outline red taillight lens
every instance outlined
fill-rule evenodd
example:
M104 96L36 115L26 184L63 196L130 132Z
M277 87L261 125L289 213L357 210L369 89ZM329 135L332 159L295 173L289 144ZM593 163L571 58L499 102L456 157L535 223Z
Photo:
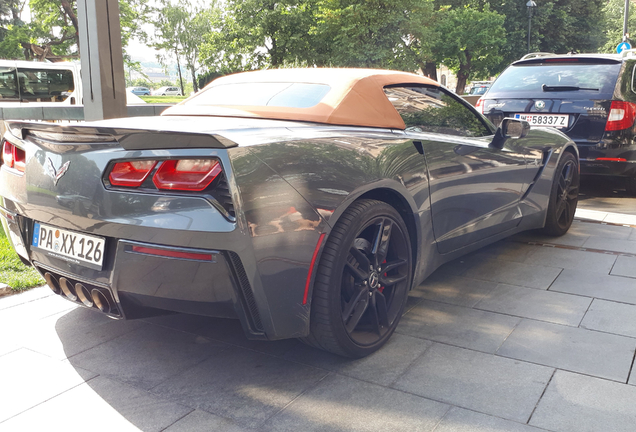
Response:
M475 106L476 110L483 114L484 105L484 101L483 98L480 98L477 102Z
M207 188L211 183L222 171L220 163L216 160L212 159L184 159L182 160L171 160L165 161L157 171L153 177L153 182L157 188L165 190L201 191Z
M11 144L7 141L3 141L3 149L2 158L3 164L9 168L14 168L13 148L15 148L15 146Z
M609 115L607 121L605 131L615 131L627 129L632 127L636 118L636 104L622 101L612 101Z
M26 154L24 150L17 147L9 142L5 140L3 143L2 160L3 164L9 168L13 168L21 172L25 172L26 162Z
M157 161L130 161L128 162L120 162L116 163L109 175L109 180L112 185L130 187L138 187L143 183L157 163Z

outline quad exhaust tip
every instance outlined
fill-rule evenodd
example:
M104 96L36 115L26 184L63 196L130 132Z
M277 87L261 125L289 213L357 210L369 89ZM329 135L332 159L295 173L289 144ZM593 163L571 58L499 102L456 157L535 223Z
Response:
M76 301L78 297L76 296L72 283L65 278L66 277L61 277L59 280L59 285L62 291L67 298L73 301Z
M94 303L92 299L91 293L89 291L84 285L80 283L76 283L75 287L75 291L79 299L85 306L89 307L93 307Z
M102 292L97 289L93 289L91 292L91 297L96 307L101 311L105 313L111 313L112 307L108 299Z
M56 294L60 294L60 287L58 282L55 276L48 272L47 271L44 275L45 280L50 289Z

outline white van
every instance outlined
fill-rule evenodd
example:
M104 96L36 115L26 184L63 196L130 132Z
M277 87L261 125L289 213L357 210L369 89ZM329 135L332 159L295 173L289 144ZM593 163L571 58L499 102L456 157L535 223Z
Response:
M0 60L0 107L54 106L82 105L81 92L80 65L66 62L56 63L33 62L8 60Z

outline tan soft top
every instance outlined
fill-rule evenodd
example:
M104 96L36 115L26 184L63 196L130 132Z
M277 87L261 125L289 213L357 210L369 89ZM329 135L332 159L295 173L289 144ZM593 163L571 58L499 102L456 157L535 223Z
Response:
M164 111L163 115L212 115L306 121L339 125L363 126L405 129L404 122L383 91L384 86L399 84L425 84L439 86L437 82L425 77L405 72L367 69L308 68L310 69L278 69L240 73L219 78L208 85L205 90L218 85L261 82L281 82L319 84L329 85L331 89L316 106L305 108L296 108L265 106L224 106L179 104Z

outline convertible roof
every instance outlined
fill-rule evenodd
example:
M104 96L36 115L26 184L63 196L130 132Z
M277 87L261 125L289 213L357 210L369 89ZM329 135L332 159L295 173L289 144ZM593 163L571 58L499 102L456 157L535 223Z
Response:
M243 83L274 82L304 83L311 84L325 84L330 86L330 90L317 105L307 108L295 108L268 106L202 105L188 104L195 96L165 111L162 115L210 115L306 121L338 125L365 126L405 129L404 122L383 91L384 86L399 84L425 84L439 86L437 82L425 77L405 72L369 69L323 68L309 68L307 69L277 69L240 73L219 78L210 83L203 91L219 85Z

